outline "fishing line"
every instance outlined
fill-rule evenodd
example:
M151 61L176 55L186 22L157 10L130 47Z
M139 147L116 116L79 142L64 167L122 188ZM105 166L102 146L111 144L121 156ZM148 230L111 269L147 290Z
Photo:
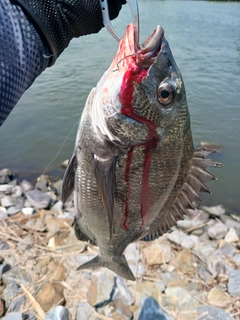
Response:
M134 56L136 56L136 53L128 55L121 59L117 62L117 69L114 69L113 72L119 71L119 64L124 60L129 57Z
M79 121L77 121L73 126L72 128L66 137L57 151L45 169L41 175L44 175L50 166L56 159L59 155L63 148L67 140L72 132L79 123Z

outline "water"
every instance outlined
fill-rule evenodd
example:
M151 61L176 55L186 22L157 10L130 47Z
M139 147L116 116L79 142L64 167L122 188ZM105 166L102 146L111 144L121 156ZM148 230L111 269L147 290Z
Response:
M218 178L218 182L212 182L208 184L214 194L205 197L205 203L214 205L220 203L224 204L230 210L240 211L240 108L240 3L234 2L180 1L147 1L139 1L141 29L141 40L143 41L150 35L157 24L161 24L164 28L166 37L169 42L176 61L182 73L186 88L191 118L194 142L197 147L202 140L222 146L221 152L213 158L225 164L223 168L214 170ZM58 60L55 66L47 70L37 79L32 87L27 91L0 130L0 168L9 167L21 177L35 177L43 172L70 131L79 119L90 89L95 86L102 74L107 69L117 50L117 44L106 31L102 30L98 35L93 35L73 40L70 46ZM50 166L48 173L57 175L62 173L55 169L62 161L69 157L73 149L77 128L75 127L69 137L58 157ZM125 5L119 17L114 23L115 27L122 36L127 24L132 21L129 7Z

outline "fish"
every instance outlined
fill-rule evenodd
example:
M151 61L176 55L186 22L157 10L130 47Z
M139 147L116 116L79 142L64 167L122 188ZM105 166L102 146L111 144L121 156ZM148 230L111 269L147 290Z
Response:
M106 267L120 276L130 280L136 280L131 270L124 255L124 251L129 244L138 240L151 241L166 233L190 209L194 209L193 202L200 200L199 192L210 192L205 182L216 178L206 170L222 165L207 157L215 151L202 148L194 149L186 94L183 80L161 26L157 26L145 42L141 45L137 43L136 29L134 24L129 24L123 37L119 43L119 48L109 68L103 75L96 87L92 89L87 99L81 118L76 138L75 148L64 175L62 189L62 200L63 204L74 192L74 201L77 211L74 227L76 236L80 241L87 241L100 248L100 254L78 268L79 271L85 268Z

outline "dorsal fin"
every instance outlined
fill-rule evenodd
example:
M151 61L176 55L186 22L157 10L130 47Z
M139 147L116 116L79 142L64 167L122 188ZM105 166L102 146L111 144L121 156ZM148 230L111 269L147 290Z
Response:
M112 239L113 227L113 214L114 202L115 180L115 170L116 156L111 157L113 158L107 159L101 158L95 155L94 156L94 171L98 189L101 198L106 211L109 227L110 240Z
M217 151L210 150L203 148L194 150L191 164L184 182L182 188L173 202L169 210L165 213L158 226L149 234L143 237L141 240L146 241L150 241L155 239L170 229L169 226L176 225L176 221L182 219L183 215L187 213L187 209L193 209L193 201L201 201L199 194L201 192L210 192L206 185L203 183L216 178L206 170L213 167L221 168L221 163L215 162L210 159L205 157Z

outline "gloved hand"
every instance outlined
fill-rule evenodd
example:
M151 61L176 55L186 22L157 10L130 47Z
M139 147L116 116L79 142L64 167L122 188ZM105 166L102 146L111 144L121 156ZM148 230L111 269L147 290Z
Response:
M99 32L103 25L101 8L100 7L99 0L11 0L12 2L21 6L24 11L31 19L42 38L47 42L50 52L52 55L52 59L49 66L53 65L57 58L68 45L72 38ZM126 0L108 0L109 14L110 12L110 19L113 19L117 17L122 5L126 3Z

